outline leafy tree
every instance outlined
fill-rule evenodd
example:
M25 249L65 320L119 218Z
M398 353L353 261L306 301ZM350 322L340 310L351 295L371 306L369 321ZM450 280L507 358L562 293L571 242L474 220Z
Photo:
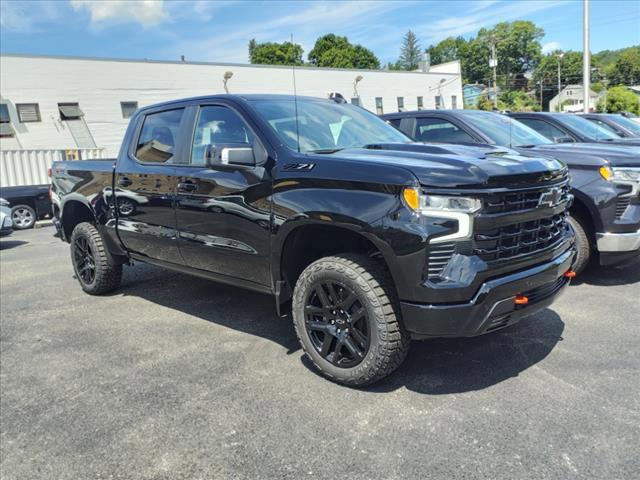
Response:
M465 40L463 37L450 37L434 45L429 46L426 51L430 54L432 64L438 64L452 61L459 60L461 65L464 83L480 83L487 84L491 77L491 71L489 67L489 48L487 44L476 39Z
M313 49L309 53L308 58L311 63L319 67L347 68L376 69L380 68L380 63L378 59L371 51L360 45L354 45L350 43L346 37L333 34L327 34L317 39Z
M503 93L499 95L499 108L504 110L517 111L539 111L540 107L539 104L534 97L520 90L511 90Z
M274 42L258 43L253 38L249 43L249 49L250 63L255 64L284 65L303 65L303 49L301 45L289 42L278 43Z
M414 70L418 68L421 57L421 48L415 34L409 29L404 36L400 56L398 62L404 70Z
M640 97L627 88L622 86L618 86L609 89L606 94L597 104L597 110L600 112L604 112L615 113L625 111L629 111L636 114L640 114Z
M492 38L496 39L498 62L497 69L503 88L511 88L511 79L516 75L532 71L537 65L542 55L540 41L544 35L544 30L536 26L533 22L520 20L512 22L500 22L490 29L480 29L477 39L489 44Z
M535 85L543 84L543 105L547 105L551 98L558 94L557 83L558 54L563 53L559 50L550 53L542 57L533 73L532 78ZM581 52L567 51L560 60L560 76L562 88L569 84L582 84L582 69L583 61ZM539 101L539 86L536 93Z
M619 55L611 67L609 67L606 71L609 82L612 85L635 85L640 83L640 46L623 50Z

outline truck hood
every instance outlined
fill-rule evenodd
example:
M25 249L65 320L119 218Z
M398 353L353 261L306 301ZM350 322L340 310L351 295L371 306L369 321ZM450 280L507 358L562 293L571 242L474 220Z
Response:
M371 145L362 148L346 149L331 155L348 160L391 165L409 170L416 176L422 185L439 188L467 188L508 187L527 185L536 182L547 182L566 176L567 168L565 164L553 158L535 157L525 157L512 150L492 147L475 147L460 145L440 145L416 143L387 143Z
M587 157L592 158L597 157L608 162L613 166L640 166L640 148L636 147L597 143L567 143L561 144L538 145L530 148L519 148L518 150L524 154L529 154L529 152L536 154L553 156L569 164L575 163L579 164L581 158Z

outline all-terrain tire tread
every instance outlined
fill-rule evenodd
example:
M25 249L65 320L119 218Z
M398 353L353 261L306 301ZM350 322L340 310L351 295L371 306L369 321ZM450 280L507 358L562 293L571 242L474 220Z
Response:
M112 256L104 244L103 238L97 229L92 223L84 222L77 225L74 229L71 238L71 244L73 249L74 241L77 235L83 234L89 238L95 248L96 277L95 281L91 286L87 286L82 282L80 282L84 291L93 295L99 295L107 293L118 288L121 282L122 274L122 264L115 262ZM72 253L72 262L73 260L73 251Z
M391 275L385 265L379 260L366 255L345 253L322 258L310 264L300 275L294 291L294 306L293 310L295 330L303 349L314 365L322 374L339 383L355 387L367 386L385 377L401 365L406 357L410 344L410 337L404 327L400 317L396 291ZM374 324L377 328L380 343L377 347L378 351L371 357L371 361L367 362L368 354L363 362L354 369L355 375L339 378L332 375L321 367L313 358L302 339L306 332L304 328L304 319L297 318L298 312L295 306L304 303L306 291L302 286L307 283L310 275L325 270L332 270L353 280L362 280L359 284L367 293L368 300L376 307L376 318Z

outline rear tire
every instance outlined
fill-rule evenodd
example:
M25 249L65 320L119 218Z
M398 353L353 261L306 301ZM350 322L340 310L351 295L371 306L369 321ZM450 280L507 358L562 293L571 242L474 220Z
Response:
M12 207L11 212L11 216L13 224L13 228L16 230L21 230L33 228L35 224L37 219L37 215L35 210L31 206L22 204Z
M348 386L357 387L371 384L385 377L395 370L405 359L410 343L410 338L401 321L393 283L386 267L381 262L364 255L343 254L322 258L312 263L302 272L295 286L292 304L293 319L296 333L304 351L321 373L332 380Z
M112 291L120 285L122 274L122 264L116 262L105 246L101 235L95 226L86 222L77 225L74 229L70 241L72 262L76 277L84 291L93 295L99 295Z
M579 218L573 216L569 216L568 221L575 234L575 240L577 252L573 267L573 270L578 274L582 272L589 265L592 255L592 246L585 228Z

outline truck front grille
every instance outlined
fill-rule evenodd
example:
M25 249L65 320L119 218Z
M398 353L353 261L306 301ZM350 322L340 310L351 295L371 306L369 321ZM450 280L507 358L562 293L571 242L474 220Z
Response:
M537 208L540 203L542 195L549 192L549 187L537 189L517 192L498 193L488 196L485 202L483 213L489 214L510 213ZM570 193L570 188L568 183L557 187L560 191L555 203L560 203L568 200Z
M474 234L474 254L487 262L508 259L522 255L530 254L559 244L562 240L568 228L566 212L549 217L520 223L516 223L499 228L476 230Z

